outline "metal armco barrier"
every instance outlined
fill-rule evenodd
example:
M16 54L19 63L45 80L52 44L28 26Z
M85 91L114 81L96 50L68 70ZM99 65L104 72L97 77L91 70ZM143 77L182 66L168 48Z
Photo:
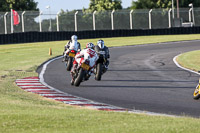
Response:
M10 44L23 43L36 42L55 41L64 40L68 40L70 39L72 35L76 34L77 35L79 39L101 38L114 37L118 37L137 36L156 35L167 35L186 34L199 34L200 32L200 27L183 27L179 28L175 28L157 29L149 29L141 30L143 29L135 30L103 30L89 31L67 32L28 32L21 33L5 34L0 34L0 44Z

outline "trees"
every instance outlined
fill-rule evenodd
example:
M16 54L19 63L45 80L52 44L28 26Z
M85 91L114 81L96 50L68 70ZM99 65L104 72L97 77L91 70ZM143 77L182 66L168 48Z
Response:
M131 9L145 9L160 8L167 8L171 6L171 1L165 0L140 0L136 1L132 1L132 4Z
M132 6L129 8L134 9L147 9L162 8L171 8L172 6L172 0L137 0L139 1L134 1L132 2ZM193 3L193 4L195 7L199 7L200 5L200 1L196 0L179 0L179 6L182 7L188 7L188 4ZM174 0L174 4L176 7L176 0Z
M0 11L4 12L9 11L11 10L9 9L14 9L18 11L23 11L27 10L25 11L29 10L34 11L38 11L39 9L37 7L38 3L33 0L0 0Z
M122 9L121 0L90 0L89 8L88 10L92 12L96 10L96 11L111 10Z

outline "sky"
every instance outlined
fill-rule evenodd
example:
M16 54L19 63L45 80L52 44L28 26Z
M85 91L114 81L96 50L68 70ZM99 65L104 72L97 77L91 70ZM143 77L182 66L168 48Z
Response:
M46 12L44 11L50 11L45 7L50 6L50 9L53 12L59 12L62 8L64 11L69 10L69 11L79 9L88 8L89 6L89 4L90 0L35 0L35 2L38 2L38 9L39 7L40 11ZM123 8L127 8L127 7L131 6L131 4L132 0L122 0L122 6Z

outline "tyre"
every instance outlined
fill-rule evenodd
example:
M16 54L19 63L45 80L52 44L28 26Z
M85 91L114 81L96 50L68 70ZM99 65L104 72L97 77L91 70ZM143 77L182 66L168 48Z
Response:
M74 84L74 80L72 78L71 83L72 87Z
M197 100L200 98L199 90L199 86L197 86L194 92L193 97L196 101Z
M70 56L67 63L67 71L70 71L72 67L73 63L73 60Z
M81 67L78 73L78 75L74 82L75 87L76 86L79 86L83 79L84 75L84 71Z
M102 63L98 63L96 67L96 73L95 78L98 82L99 81L101 80L102 72Z

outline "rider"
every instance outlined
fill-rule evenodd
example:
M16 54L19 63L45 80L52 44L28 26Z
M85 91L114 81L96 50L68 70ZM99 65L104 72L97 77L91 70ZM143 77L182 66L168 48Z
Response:
M70 42L69 40L68 43L65 45L63 55L64 56L64 60L62 61L66 61L67 60L67 56L69 53L70 49L74 49L76 51L81 51L81 46L79 42L77 41L78 37L76 35L72 35L71 38Z
M105 61L106 59L105 66L107 70L108 68L109 62L108 58L110 58L109 50L108 47L107 48L104 44L104 41L100 39L100 40L97 41L97 45L95 46L95 50L96 52L101 51L105 51Z
M89 60L90 70L89 74L91 75L92 72L93 74L94 67L96 64L96 62L98 59L99 58L95 50L94 51L94 47L95 47L93 43L88 43L86 46L86 48L76 54L75 59L73 63L73 67L71 71L71 73L73 73L77 67L81 62L82 61L81 58L84 57L84 59L88 59Z

